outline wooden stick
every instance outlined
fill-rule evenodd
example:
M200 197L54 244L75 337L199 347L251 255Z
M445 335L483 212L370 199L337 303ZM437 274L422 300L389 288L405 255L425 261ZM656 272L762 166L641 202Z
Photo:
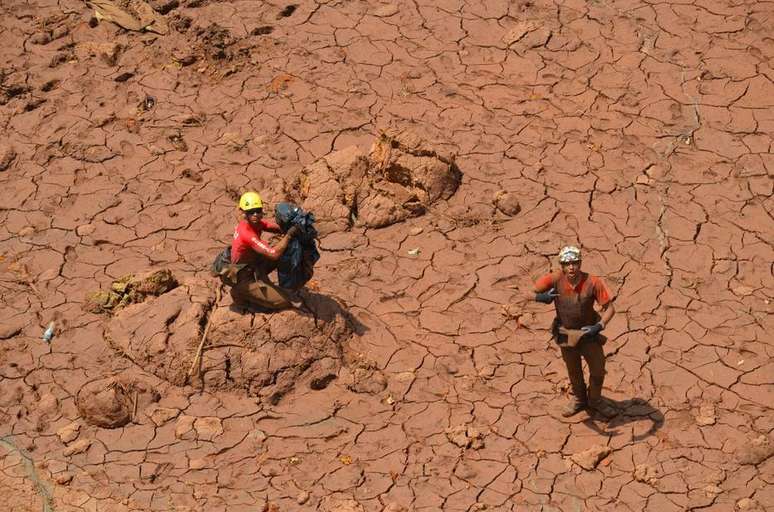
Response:
M212 320L214 311L218 304L221 298L221 284L219 284L216 293L216 298L211 311L200 342L194 359L187 375L187 379L190 379L193 375L195 371L198 375L204 345Z

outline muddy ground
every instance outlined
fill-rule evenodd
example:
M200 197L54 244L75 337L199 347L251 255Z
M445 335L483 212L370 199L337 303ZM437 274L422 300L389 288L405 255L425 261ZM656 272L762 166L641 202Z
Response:
M6 511L243 510L399 511L404 510L683 511L774 510L774 347L772 341L772 193L774 118L774 3L754 0L426 1L401 2L297 0L294 4L212 0L153 0L156 21L144 33L120 28L80 0L4 0L0 12L0 483ZM405 215L399 207L382 228L358 221L358 209L327 225L311 293L317 305L302 320L345 335L322 339L313 361L291 373L236 384L228 378L235 350L274 353L270 341L242 338L202 358L213 380L183 378L212 304L222 317L221 342L233 331L263 336L271 319L232 309L228 294L215 301L206 267L232 234L239 192L256 188L271 204L291 196L300 175L313 178L322 158L341 150L366 153L386 130L413 130L438 154L453 155L462 182L457 190ZM587 270L604 276L616 294L617 315L607 329L608 376L604 391L622 413L609 423L583 413L565 420L558 413L567 391L565 369L548 334L552 308L522 300L531 280L551 269L561 244L581 243ZM145 302L124 309L149 315L182 344L178 356L134 350L135 337L110 340L111 313L87 311L86 297L126 275L168 268L181 282L198 282L201 296L159 321ZM255 386L281 385L283 393L269 400ZM40 338L51 320L57 322L50 345ZM163 360L176 377L149 366ZM173 301L176 290L149 300Z

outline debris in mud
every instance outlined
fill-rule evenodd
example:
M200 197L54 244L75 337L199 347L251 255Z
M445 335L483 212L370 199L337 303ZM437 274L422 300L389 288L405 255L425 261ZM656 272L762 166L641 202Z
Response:
M179 8L179 0L149 0L148 2L151 7L157 12L162 15L166 15L173 10Z
M11 147L0 150L0 172L5 171L10 168L13 163L17 158L17 154L14 148Z
M472 426L458 425L459 426L447 428L445 433L450 442L462 448L480 449L484 447L484 440L482 432Z
M593 446L593 447L578 453L572 455L571 460L585 470L594 470L601 460L611 453L611 449L607 446Z
M634 473L634 479L640 482L646 483L650 485L654 485L657 481L660 476L658 469L652 466L645 464L641 464L636 466Z
M740 464L758 465L766 460L774 454L774 445L766 435L760 435L760 436L739 448L737 452L737 459Z
M276 17L278 19L289 17L294 13L297 8L297 5L293 4L289 4L278 13Z
M113 23L125 29L135 31L146 31L164 35L168 33L168 26L165 19L154 10L149 4L142 0L86 0L95 10L95 17L99 20L105 20Z
M151 373L177 386L183 386L188 382L187 373L196 353L204 326L210 322L206 346L201 356L201 369L198 379L190 383L210 389L231 390L245 390L250 395L274 404L298 385L321 389L335 377L341 367L343 344L351 336L352 330L344 313L336 302L326 298L306 297L305 302L312 314L289 310L267 313L242 314L225 307L214 308L215 294L211 283L196 280L179 286L168 293L125 308L113 316L106 329L106 337L111 345Z
M714 406L711 404L705 404L700 407L698 412L695 417L697 424L701 426L707 426L714 425L717 420Z
M353 226L379 228L421 215L435 202L448 199L454 194L460 184L461 174L452 156L432 149L427 141L409 131L390 130L382 134L373 145L369 154L365 155L357 147L350 147L333 153L304 168L288 192L293 201L301 204L304 209L315 212L321 234L346 230Z
M171 143L175 150L183 152L188 152L188 146L181 133L180 132L176 132L169 135L168 138L169 142Z
M261 26L254 28L250 33L254 36L263 35L267 35L273 32L274 28L271 26Z
M177 63L182 67L186 67L192 65L198 60L197 56L192 53L188 53L180 56L173 56L173 60Z
M12 99L22 95L26 93L30 90L29 86L21 84L12 84L7 86L3 86L2 81L0 81L0 92L3 94L0 94L0 105L4 105ZM0 78L2 78L1 74Z
M125 82L131 78L135 75L133 72L126 72L119 74L114 80L115 82L119 82L120 83Z
M178 282L169 270L165 269L150 274L144 277L138 277L127 275L112 283L110 290L101 290L87 295L84 310L97 314L113 312L128 305L143 302L148 296L158 296L168 292L178 286Z
M85 452L91 447L92 441L88 439L81 439L71 444L63 450L63 455L67 457L74 455L80 454Z
M360 393L377 394L382 392L387 386L387 380L383 373L379 370L375 362L367 358L363 354L357 353L346 353L346 365L349 371L345 373L342 379L344 385L353 392Z
M149 111L153 109L156 104L156 99L152 96L147 96L143 99L138 107L138 111Z
M209 57L217 60L224 60L230 56L227 50L235 41L229 30L215 23L212 23L206 27L200 27L196 29L196 35L199 37L204 50Z
M125 378L109 378L91 382L86 385L78 392L76 404L83 419L89 424L105 428L116 428L126 425L134 418L138 411L142 411L149 405L158 401L161 397L153 387L142 381Z
M78 436L80 432L81 425L77 422L73 422L59 429L56 433L60 440L64 444L68 444L75 440Z

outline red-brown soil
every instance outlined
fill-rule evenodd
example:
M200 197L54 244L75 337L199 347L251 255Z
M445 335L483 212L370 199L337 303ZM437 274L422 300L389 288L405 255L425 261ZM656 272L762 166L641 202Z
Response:
M13 511L251 511L262 510L379 511L494 510L593 511L774 510L774 355L772 309L774 129L774 3L760 0L582 1L306 1L152 0L151 31L128 31L102 18L82 0L6 0L0 3L0 490ZM257 189L271 205L291 197L320 212L321 256L307 294L308 309L268 315L232 309L228 294L215 303L208 264L231 237L240 192ZM617 314L607 329L608 374L604 392L622 413L608 423L583 413L566 420L558 413L568 391L564 365L549 335L552 308L524 300L533 279L552 268L559 248L569 242L584 247L584 268L605 278L617 296ZM88 307L87 296L127 275L169 269L181 286L107 314ZM179 379L189 369L207 315L213 315L212 336L196 379ZM152 333L130 334L156 325L170 344L153 357ZM51 320L57 329L49 345L40 338ZM419 168L445 179L420 181ZM181 310L170 317L156 304Z

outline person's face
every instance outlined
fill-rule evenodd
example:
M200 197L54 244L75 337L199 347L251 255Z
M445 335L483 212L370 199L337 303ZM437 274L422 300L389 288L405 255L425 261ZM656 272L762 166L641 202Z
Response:
M561 266L562 271L571 281L577 278L580 272L581 265L581 261L577 261L573 262L562 263Z
M244 212L245 217L251 225L256 226L260 223L260 221L263 217L263 210L259 208L250 210Z

